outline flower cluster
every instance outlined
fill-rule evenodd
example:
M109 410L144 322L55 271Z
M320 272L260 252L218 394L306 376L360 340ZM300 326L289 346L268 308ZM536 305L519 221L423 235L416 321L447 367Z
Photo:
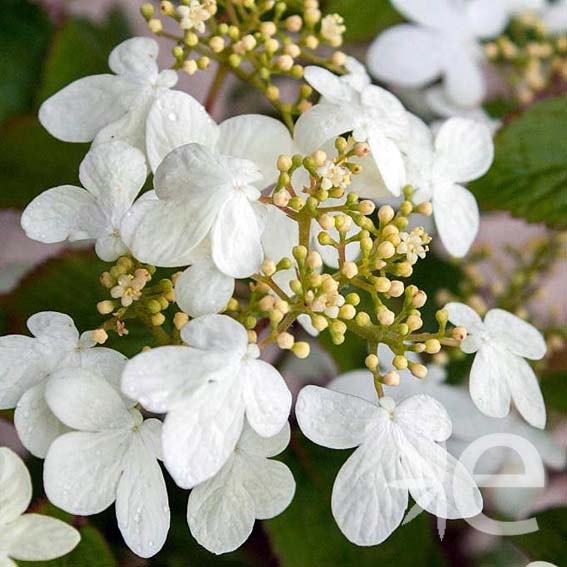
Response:
M508 414L511 399L527 421L543 429L546 412L535 375L525 359L543 358L547 347L536 329L503 311L490 311L484 322L468 307L452 303L436 312L437 329L423 331L427 294L411 282L416 263L426 257L433 238L419 220L431 216L447 252L460 258L468 252L478 232L479 211L473 194L463 185L484 175L493 161L493 140L487 126L465 118L452 118L435 130L407 111L395 96L372 83L363 66L353 59L342 61L349 72L340 76L319 65L297 70L321 97L293 123L295 108L280 106L286 123L256 114L236 116L217 124L196 99L174 89L177 71L157 69L157 43L149 38L133 38L116 47L109 60L113 74L83 78L50 97L40 109L40 119L51 134L65 141L94 142L80 168L81 185L51 188L32 201L21 216L27 236L40 241L91 240L100 259L113 264L99 278L110 296L96 306L107 319L96 330L80 335L66 314L46 312L28 319L29 336L0 337L0 408L15 408L15 425L26 448L45 461L44 487L51 502L74 515L95 515L115 503L117 522L127 545L141 557L153 557L164 546L171 518L160 459L177 486L190 491L186 521L196 541L216 554L234 550L247 540L255 520L271 518L283 512L293 498L296 484L288 467L271 459L287 447L292 396L279 370L261 358L265 347L273 344L302 358L309 356L309 342L295 339L296 321L312 336L327 332L336 346L351 332L369 343L365 363L373 397L309 385L300 392L295 412L300 428L312 441L334 449L357 448L339 472L332 495L332 511L344 535L359 546L382 543L401 522L410 495L423 508L442 518L470 518L482 510L482 498L469 471L443 448L452 431L451 417L431 392L394 393L427 377L428 369L417 355L438 355L445 346L476 354L470 384L472 400L486 415L501 418ZM315 0L306 0L301 15L285 16L287 5L268 1L186 1L177 7L162 1L160 10L185 32L174 50L178 68L191 69L191 53L214 53L214 58L270 96L272 73L294 73L296 56L321 63L312 52L321 39L336 47L344 30L340 16L323 16ZM138 320L152 330L157 344L129 359L102 345L110 333L126 336L128 320ZM149 6L142 8L154 32L166 35ZM180 270L161 279L158 269ZM221 11L231 23L219 23ZM151 171L154 187L145 186ZM177 305L170 322L168 307Z

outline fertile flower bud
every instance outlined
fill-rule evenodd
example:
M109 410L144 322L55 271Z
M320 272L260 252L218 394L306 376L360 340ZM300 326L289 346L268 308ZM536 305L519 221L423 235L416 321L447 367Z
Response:
M427 297L426 293L421 290L414 294L412 299L412 303L415 307L419 309L425 305L427 301Z
M314 270L322 267L323 263L321 256L317 251L311 251L308 255L306 260L306 264L309 268Z
M422 318L416 315L411 315L407 318L406 323L410 331L414 331L420 329L423 325L423 323Z
M355 277L358 273L358 268L355 262L344 262L344 263L341 269L341 273L348 279L351 279Z
M431 216L433 211L432 203L428 202L423 202L425 203L420 203L416 208L416 212L419 214L426 216Z
M261 266L261 270L263 274L269 277L273 275L276 271L276 267L274 262L272 260L266 259L268 260L264 260Z
M343 66L346 64L347 58L346 54L340 51L337 51L333 53L331 60L332 63L337 66Z
M277 58L276 64L279 70L286 72L291 70L294 64L294 61L292 57L288 55L284 54Z
M299 32L303 25L303 21L301 17L297 15L294 15L287 18L285 22L287 30L293 33Z
M393 257L395 254L395 248L393 244L389 241L385 241L380 244L377 249L377 253L380 258L387 259Z
M269 312L274 306L275 299L272 295L268 295L264 297L258 302L258 306L261 311L265 312Z
M424 365L420 364L411 364L409 367L411 373L416 377L420 379L424 379L427 376L428 372L427 368Z
M395 215L394 209L388 205L380 207L378 213L378 217L381 224L387 224L391 222Z
M359 311L356 316L355 319L356 324L357 324L361 326L367 326L371 324L371 319L367 312Z
M398 280L392 280L391 283L388 293L391 297L397 298L402 296L404 292L404 283Z
M439 353L441 349L441 345L438 339L430 339L425 342L425 351L429 354L435 354Z
M399 385L400 383L400 376L398 372L393 371L389 371L384 375L383 380L384 384L394 387Z
M299 262L301 262L305 261L306 257L307 257L308 251L306 247L301 245L298 245L293 248L292 252L295 259Z
M148 28L151 32L155 34L159 34L163 29L163 25L160 19L153 18L148 21Z
M290 197L287 191L283 190L281 190L274 194L272 199L274 204L277 206L281 207L285 207L289 204L290 200Z
M209 41L209 45L214 53L219 53L223 51L225 47L225 42L223 38L219 36L213 36Z
M406 357L402 355L398 355L394 357L393 361L393 365L396 369L401 370L405 370L408 366L408 361Z
M158 313L153 315L152 314L151 321L152 325L155 326L162 326L165 321L165 317L162 313Z
M371 215L374 211L376 207L375 206L374 202L373 202L369 200L364 200L359 203L359 211L364 215Z
M335 217L332 216L327 214L323 214L319 217L318 222L324 230L329 230L335 227Z
M291 349L294 354L300 359L304 359L308 357L310 353L310 347L309 343L305 342L295 342Z
M98 312L102 315L106 315L112 313L114 310L114 304L113 302L109 300L104 300L106 301L102 301L97 304L97 308Z
M456 340L460 342L464 340L467 336L467 330L463 327L455 327L452 332L452 337Z
M182 70L187 74L191 76L192 75L193 75L197 72L198 68L197 64L195 60L190 59L183 62Z
M91 332L91 337L94 342L98 344L104 344L108 338L108 336L107 332L103 329L96 329Z
M395 319L395 314L390 310L384 307L377 313L379 323L385 326L389 326L393 324Z
M176 329L180 330L189 322L189 318L187 314L183 312L178 312L174 314L173 323Z
M349 304L344 304L339 310L339 318L346 320L351 320L355 317L356 313L355 307Z
M289 350L294 346L295 341L294 336L289 333L285 332L278 335L276 341L277 345L282 349Z
M374 283L374 287L378 292L382 293L386 293L391 290L392 283L388 278L384 277L378 277Z
M376 370L377 369L379 364L379 360L376 354L370 354L366 357L365 362L365 364L368 369L372 371Z

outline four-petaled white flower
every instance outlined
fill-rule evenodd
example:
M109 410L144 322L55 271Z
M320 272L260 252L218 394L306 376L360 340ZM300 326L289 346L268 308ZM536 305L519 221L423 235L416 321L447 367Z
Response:
M68 142L89 142L94 140L95 144L116 140L125 142L145 152L146 121L153 104L157 101L177 83L177 73L172 70L159 71L156 61L159 49L157 42L151 38L137 37L124 41L112 51L109 58L109 67L116 75L106 74L85 77L72 83L44 102L39 111L40 122L55 137Z
M180 27L185 30L195 29L202 34L205 30L205 23L211 16L211 12L204 7L199 0L190 0L189 5L182 5L177 7L177 13L180 18Z
M484 55L481 41L498 36L508 23L508 11L505 0L434 0L427 2L420 0L391 0L396 9L412 23L398 25L383 32L371 46L367 54L368 66L372 74L381 80L402 87L421 88L442 77L447 96L460 106L477 107L483 100L486 94L486 84L483 72Z
M453 256L462 257L468 252L478 232L479 226L479 210L475 198L462 184L478 178L487 172L492 162L494 154L494 147L490 131L485 125L462 118L452 118L445 122L434 138L429 128L418 117L410 116L411 127L409 140L405 148L408 182L417 189L415 196L416 202L432 201L435 222L441 239L446 248Z
M123 376L123 390L127 396L137 400L148 410L159 413L167 413L162 436L165 465L177 484L184 488L191 488L214 476L227 461L234 449L241 434L245 416L254 430L263 437L275 436L285 424L291 407L291 394L279 372L268 363L258 360L259 350L256 345L249 345L247 333L242 325L225 315L207 315L190 321L181 331L181 337L188 346L165 346L140 354L127 363Z
M58 507L70 513L83 516L101 513L115 501L118 525L127 545L140 557L150 557L156 554L164 544L169 527L170 515L165 481L157 459L161 458L160 434L162 423L156 419L144 420L141 413L128 402L106 381L85 369L72 368L58 371L46 387L46 397L50 408L59 419L74 431L65 434L54 441L49 450L44 465L44 487L49 500Z
M53 312L42 312L34 315L28 319L27 325L33 337L14 335L0 337L0 409L15 408L14 421L20 439L25 447L35 456L43 458L53 440L69 429L50 411L45 399L45 390L54 372L67 367L86 368L113 384L119 391L121 373L126 360L123 355L111 349L102 347L91 348L96 344L89 331L80 335L70 317L64 314Z
M79 531L60 520L34 513L24 514L32 499L32 484L28 470L20 458L8 448L0 446L0 566L5 567L17 567L13 560L24 561L48 561L65 555L73 550L80 541Z
M374 160L386 187L392 194L399 195L406 182L404 165L399 145L405 141L408 133L408 120L406 111L396 97L378 86L371 85L368 77L359 72L339 77L320 67L306 67L305 78L310 85L322 95L321 101L302 115L296 124L295 131L295 139L300 148L307 153L323 148L329 141L351 130L356 141L368 142ZM376 188L366 187L364 197L383 196L379 183ZM372 194L374 188L376 195Z
M37 197L27 206L22 215L21 224L29 238L46 243L92 239L96 240L95 248L98 256L103 260L110 262L129 251L122 238L121 229L122 221L145 183L147 175L144 155L138 150L123 142L111 142L91 149L81 164L79 176L85 189L68 185L56 187L46 191ZM142 202L154 196L150 194Z
M428 395L412 396L398 405L389 397L382 397L377 405L360 398L313 386L307 386L300 392L296 407L296 414L300 428L307 437L316 443L334 449L357 448L339 471L332 493L332 512L341 530L349 540L358 545L375 545L384 541L400 524L408 504L408 492L421 508L443 518L462 518L475 516L482 510L482 497L469 472L439 444L447 440L451 434L451 421L444 407Z
M246 422L243 431L234 452L223 467L215 476L194 488L189 496L187 519L192 534L198 542L210 551L217 554L230 552L241 546L250 536L256 519L270 519L282 513L291 503L295 490L295 483L292 473L283 463L269 459L281 453L287 446L290 438L290 429L288 424L275 436L268 438L260 437Z
M499 309L493 309L488 312L483 321L475 311L466 305L458 303L450 303L446 306L451 323L466 328L468 335L460 346L464 353L476 353L470 376L470 395L477 407L487 415L499 418L505 417L509 413L511 400L525 420L536 428L544 429L546 421L546 409L538 381L530 364L524 359L539 360L545 356L547 348L544 338L536 328L509 312Z

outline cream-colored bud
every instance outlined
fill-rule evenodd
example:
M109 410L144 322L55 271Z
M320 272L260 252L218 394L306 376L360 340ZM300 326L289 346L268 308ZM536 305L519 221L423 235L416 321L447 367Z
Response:
M301 52L301 50L299 46L295 44L291 43L284 46L283 51L286 55L288 55L294 59L300 56Z
M326 329L329 325L328 321L327 320L324 316L316 314L311 315L311 322L313 326L316 330L320 332Z
M294 15L287 18L285 22L287 30L293 33L297 33L301 30L303 25L303 21L301 17L297 15Z
M264 48L266 52L272 54L278 51L280 44L277 39L271 38L267 40L266 40L264 44Z
M282 332L284 333L279 334L276 340L277 345L282 349L288 350L292 348L295 343L295 339L293 335L287 332Z
M413 306L419 309L425 305L427 301L427 297L426 293L421 290L416 292L413 296L412 301Z
M274 308L279 310L280 311L284 314L288 313L290 309L289 304L288 302L279 298L276 298L274 304Z
M268 295L264 297L258 302L258 306L261 311L265 312L269 312L274 306L275 299L272 295Z
M344 262L344 263L341 269L341 273L348 279L351 279L355 277L358 273L358 268L355 262Z
M408 366L408 360L405 356L401 355L396 355L398 356L395 356L392 363L394 367L398 370L403 370L407 368Z
M96 329L91 332L91 337L94 342L98 344L103 344L107 341L108 337L108 336L107 332L103 329Z
M292 252L292 253L294 257L298 262L302 262L305 261L306 257L307 257L308 251L306 247L302 245L300 245L293 247Z
M339 318L346 320L353 320L356 315L356 311L355 307L349 304L344 304L339 310Z
M404 283L398 280L393 280L392 282L391 280L391 285L389 290L388 293L391 297L396 297L394 298L400 297L404 294L405 288Z
M254 344L257 343L257 333L253 330L248 330L247 333L248 337L248 341L250 344Z
M371 323L371 319L367 312L359 311L361 312L358 312L355 318L355 322L359 325L364 327L365 326L369 326Z
M382 224L387 224L391 222L395 215L395 211L390 205L385 205L379 208L378 214L378 218Z
M276 266L274 262L271 260L267 259L263 261L261 266L261 270L263 274L269 277L273 275L276 271Z
M174 314L173 323L174 325L177 330L181 330L189 321L189 317L186 313L182 312L178 312Z
M319 167L324 166L327 160L327 155L324 151L320 150L316 150L318 151L313 152L311 156L316 167Z
M294 61L292 57L288 55L282 55L277 59L276 63L277 67L282 71L286 72L290 70L293 66L294 65Z
M223 51L225 47L225 41L222 37L218 36L213 36L209 41L209 45L214 53L219 53Z
M325 230L329 230L335 227L335 217L332 216L327 214L323 214L318 218L318 222L321 227Z
M378 256L383 259L389 259L395 255L395 248L393 244L388 241L384 241L378 246L377 251Z
M424 216L431 216L433 212L433 210L432 203L428 202L424 202L419 204L416 208L416 212Z
M287 191L283 190L280 191L274 194L273 198L273 202L276 206L281 207L285 207L289 204L290 200L290 196Z
M306 264L309 268L314 270L318 269L322 267L323 263L321 256L317 251L310 251L306 259Z
M162 326L165 321L165 317L162 313L158 313L151 316L151 322L153 326Z
M386 293L390 291L392 284L392 283L388 278L384 277L378 277L374 283L374 288L380 293Z
M420 316L415 315L411 315L407 318L406 323L410 331L414 331L420 329L423 325L423 321Z
M468 333L465 327L455 327L452 331L452 336L455 340L459 341L463 341L467 336Z
M346 64L347 59L347 55L341 51L337 51L333 53L331 60L332 63L337 66L342 66Z
M274 22L270 21L262 22L260 26L260 32L265 35L268 36L272 36L276 34L277 30L277 28Z
M303 359L307 358L310 353L310 346L308 342L295 342L291 350L298 358Z
M379 364L379 360L376 354L369 354L365 359L365 364L368 369L372 371L376 370L377 369Z
M400 383L400 376L398 372L393 371L389 371L384 375L383 380L384 384L394 387L399 385Z
M256 46L257 42L253 35L244 35L240 41L242 46L244 50L248 52L253 50Z
M382 308L377 315L380 324L385 326L389 326L393 324L395 319L395 314L390 310L386 308Z
M151 32L155 34L159 34L163 29L163 25L160 19L153 18L148 21L148 28Z
M184 60L182 67L183 72L184 72L189 75L193 75L197 72L198 68L197 63L195 60L190 59L185 61Z
M304 41L307 48L312 50L316 49L319 45L319 41L316 36L310 35L306 37Z
M364 200L359 203L359 211L364 215L371 215L374 211L376 207L375 206L374 202L373 202L369 200Z
M425 342L425 351L429 354L435 354L439 353L441 349L441 345L439 340L435 339L430 339Z
M109 300L104 300L106 301L102 301L97 304L97 308L98 312L102 315L106 315L112 313L114 310L114 304L113 302Z
M268 99L272 101L276 101L279 100L280 96L280 91L278 87L274 85L271 85L267 87L266 91L266 95Z
M416 377L420 379L424 379L427 376L428 372L427 368L423 365L414 363L409 366L410 372Z

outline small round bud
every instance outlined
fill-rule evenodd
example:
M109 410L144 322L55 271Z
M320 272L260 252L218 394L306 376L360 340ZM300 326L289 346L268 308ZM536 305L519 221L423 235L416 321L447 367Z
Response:
M423 325L423 323L422 318L416 315L411 315L407 318L406 323L410 331L414 331L420 329Z
M335 217L332 216L327 214L323 214L318 218L318 222L323 229L325 230L329 230L335 227Z
M308 357L310 353L310 347L309 343L300 341L301 342L295 342L291 349L294 354L300 359L304 359Z
M159 34L163 29L163 25L160 19L153 18L148 21L148 28L151 32L155 34Z
M98 344L103 344L107 341L108 337L108 336L107 332L103 329L96 329L91 332L91 337L94 342Z
M427 376L428 372L427 368L423 365L414 363L409 366L410 371L416 378L423 379Z
M358 273L358 268L355 262L344 262L342 268L341 267L341 272L347 279L351 279L355 277Z
M438 339L430 339L425 342L425 351L429 354L435 354L439 353L441 349L441 345Z
M378 218L381 224L387 224L391 222L395 215L394 209L388 205L380 207L378 214Z
M441 309L436 312L436 318L437 322L441 325L445 325L448 321L449 315L448 311L445 309Z
M264 260L261 266L261 270L263 274L269 277L273 275L276 271L276 267L274 262L272 260L266 259L268 260Z
M426 293L420 290L414 294L412 298L412 302L413 306L419 309L425 305L427 301L427 297Z
M109 272L103 272L100 277L100 282L105 288L110 289L116 285L116 282Z
M313 314L311 317L311 321L313 326L316 330L320 332L326 329L329 325L328 321L325 317L321 315Z
M339 310L339 318L346 320L353 320L356 314L356 310L355 307L349 304L344 304Z
M292 253L294 257L298 262L302 262L305 261L306 257L307 257L308 251L306 247L301 245L297 245L299 246L295 246L292 250Z
M400 297L404 294L405 288L403 282L402 282L398 280L392 280L391 283L388 293L390 296L395 298Z
M416 208L416 212L424 216L431 216L433 212L433 208L431 203L429 202L423 202L425 203L420 203Z
M402 355L398 355L394 357L393 361L393 365L396 369L401 370L405 370L408 366L408 361L406 357Z
M158 326L162 326L165 321L165 317L162 313L159 313L152 315L151 320L152 325L157 327Z
M315 36L311 35L308 35L304 40L305 45L308 49L315 50L319 45L319 41Z
M355 322L359 325L364 327L365 326L369 326L371 323L371 319L367 312L360 311L362 312L358 312L355 318Z
M187 314L183 312L178 312L174 314L173 323L176 329L180 330L189 322L189 318Z
M292 168L293 164L292 158L287 155L283 154L278 157L277 163L277 167L279 171L283 172L287 172Z
M182 67L183 72L191 76L195 74L197 72L198 68L197 63L195 60L190 59L185 61L184 60Z
M300 47L295 44L291 43L284 46L283 50L285 54L291 56L289 57L295 58L299 57L301 53L301 51ZM303 97L304 98L305 98L304 93L301 93ZM308 93L307 96L310 96L311 93Z
M301 197L297 196L291 198L289 202L289 206L293 209L297 211L299 211L303 208L305 204Z
M375 208L375 203L369 200L364 200L359 203L359 211L364 215L370 215L374 212Z
M376 354L370 354L366 357L365 362L365 364L368 369L372 371L376 370L377 369L379 364L379 360Z
M359 305L361 300L359 295L358 294L353 292L354 293L349 293L345 298L345 302L354 306L355 306Z
M155 299L152 299L147 302L146 307L149 312L149 313L153 314L158 313L162 310L162 306L160 302Z
M404 216L408 216L412 213L413 209L413 204L409 201L405 201L401 204L400 209L400 213Z
M316 150L311 156L312 158L316 167L320 167L324 165L327 160L327 155L324 151L320 150Z
M395 248L393 244L388 241L384 241L378 246L377 251L378 256L383 259L389 259L395 255Z
M279 100L280 96L280 91L278 87L274 85L270 85L266 90L266 95L268 99L272 101L275 101Z
M267 36L272 36L276 34L277 30L277 28L274 22L270 21L266 21L261 23L260 28L260 33L261 33Z
M275 299L272 295L268 295L264 297L258 302L258 306L261 311L265 312L269 312L274 306Z
M290 197L287 191L283 190L279 191L273 195L272 199L274 204L275 205L279 207L285 207L289 204L290 200Z
M257 42L253 35L248 34L243 37L240 41L242 46L246 52L252 51L256 46Z
M374 289L380 293L386 293L390 291L392 284L392 283L388 278L384 277L378 277L374 283Z
M333 53L331 60L332 63L337 66L344 66L346 63L347 59L347 55L341 51L337 51Z
M276 62L276 65L279 70L286 72L291 70L294 64L294 61L292 57L286 54L279 56Z
M384 326L389 326L393 324L395 320L395 314L390 310L384 307L379 312L377 315L379 323Z
M228 61L230 66L234 68L238 68L240 65L242 61L242 57L241 56L236 54L237 53L234 53L229 56Z
M301 17L297 15L294 15L287 18L285 22L287 30L293 33L299 32L303 25L303 21Z
M97 311L102 315L106 315L112 313L114 310L114 304L113 302L109 300L105 300L98 303L97 304Z
M277 52L280 46L279 41L273 38L269 38L271 39L266 40L264 44L264 48L267 54L272 54L276 52Z
M306 259L306 264L309 268L314 270L322 267L323 263L321 256L317 251L310 251Z
M209 45L214 53L219 53L223 51L225 47L225 41L222 37L218 36L213 36L209 41Z
M389 371L384 375L383 379L383 383L386 385L394 387L399 385L400 383L400 376L398 372L393 371Z
M140 10L143 17L147 20L151 19L154 14L154 6L150 3L145 3L141 6Z
M294 345L295 341L294 336L289 333L286 332L279 334L276 340L277 345L282 349L287 350L291 349Z
M455 327L452 331L452 337L456 340L460 342L464 340L467 336L468 332L467 331L464 327Z

